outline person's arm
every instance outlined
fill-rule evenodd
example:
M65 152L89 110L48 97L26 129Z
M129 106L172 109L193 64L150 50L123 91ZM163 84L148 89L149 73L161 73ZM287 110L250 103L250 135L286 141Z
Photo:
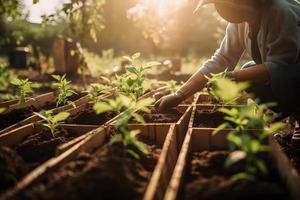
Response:
M250 83L260 83L262 84L267 83L270 81L271 77L266 65L265 64L261 64L259 65L258 65L248 68L234 72L233 77L234 80L239 82L243 82L246 81Z
M236 65L245 49L244 44L241 43L240 34L238 30L238 25L233 24L229 24L226 31L226 35L224 38L220 48L216 52L213 57L204 64L202 68L191 77L176 93L163 97L155 103L155 107L161 112L162 112L176 106L181 102L190 96L203 89L207 82L207 78L204 76L211 76L212 73L219 73L224 71L228 68L232 70L232 68Z

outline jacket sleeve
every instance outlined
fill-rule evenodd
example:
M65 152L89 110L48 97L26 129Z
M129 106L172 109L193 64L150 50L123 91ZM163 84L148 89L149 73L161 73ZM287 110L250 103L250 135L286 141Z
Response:
M287 65L292 65L299 61L298 60L300 48L300 42L299 21L297 16L294 11L287 7L283 7L281 8L277 7L272 9L269 13L273 14L269 16L267 24L268 24L267 31L268 31L267 38L267 54L265 63L270 73L271 78L275 78L281 74L282 70L288 71Z
M203 66L200 70L201 73L207 76L209 76L212 74L216 74L224 71L227 69L230 71L234 69L241 57L241 56L245 50L245 46L243 40L242 38L241 40L241 34L239 33L239 29L237 24L233 24L229 23L226 30L226 34L222 42L220 47L209 60L206 61Z
M292 105L297 105L291 102L298 100L294 96L300 92L300 66L299 59L300 43L299 20L296 13L288 7L276 7L271 10L272 15L270 15L267 24L268 24L267 45L267 54L265 63L270 74L271 79L270 82L272 89L280 104L285 105L284 107L288 110L293 110Z

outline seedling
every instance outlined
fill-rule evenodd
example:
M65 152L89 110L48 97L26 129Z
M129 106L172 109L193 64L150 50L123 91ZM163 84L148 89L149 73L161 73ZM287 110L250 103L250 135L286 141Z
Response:
M223 73L219 73L221 74L216 74L211 77L212 78L206 77L208 80L208 84L207 90L212 99L213 102L219 104L224 105L233 104L237 104L237 99L241 98L243 95L243 90L247 89L249 86L249 84L244 82L238 83L236 83L226 78L225 78Z
M19 102L23 103L24 102L26 101L27 97L27 95L33 91L31 85L32 85L32 81L31 83L28 79L20 79L16 78L12 80L11 83L12 84L16 86L17 86L19 95L18 98L19 98Z
M147 150L144 144L138 141L136 137L140 132L139 130L130 130L128 125L129 121L133 118L140 123L144 123L144 118L137 112L139 111L148 112L149 114L150 111L148 107L153 103L153 99L144 99L137 101L135 101L128 97L123 95L119 95L116 99L99 102L94 105L94 109L97 114L113 111L113 112L117 112L124 111L117 119L114 125L116 132L110 141L110 144L118 143L122 143L127 152L132 156L137 159L139 159L139 155L131 148L133 147L145 154L147 154Z
M93 103L97 103L99 100L99 96L102 94L108 94L112 91L112 87L107 85L97 84L95 83L90 85L87 91L90 98L92 99Z
M61 76L57 75L52 75L52 76L57 82L53 84L54 88L58 90L59 91L59 95L58 95L56 103L56 107L60 106L61 105L68 105L73 103L73 102L68 100L69 97L75 94L77 95L77 93L71 89L70 84L71 82L66 80L65 75Z
M219 111L227 115L223 118L227 121L218 127L213 133L214 134L218 133L221 130L228 128L231 130L228 135L227 139L229 143L229 148L231 152L226 161L225 166L229 167L238 162L243 160L245 163L245 169L244 171L233 176L234 179L248 179L252 180L261 174L266 174L268 171L265 162L261 157L262 153L269 151L269 147L267 141L267 137L282 128L284 124L282 123L272 123L275 117L275 114L265 114L271 104L267 104L257 105L253 100L248 100L248 104L244 107L224 108L220 108ZM224 91L218 91L218 98L224 100L225 96L221 94L226 91L234 97L238 96L240 86L229 80L230 84L229 84L221 90ZM231 91L228 90L228 85L232 87L229 87Z
M118 92L126 96L137 99L144 94L144 93L147 89L147 85L146 81L147 81L145 74L147 70L151 69L152 67L160 65L160 63L158 62L151 62L144 64L143 64L137 59L140 57L140 53L137 53L130 57L126 56L125 55L124 59L127 59L130 63L128 67L126 68L127 72L124 74L120 76L116 75L116 79L113 83L116 88L117 88Z
M41 123L45 126L49 128L53 137L57 136L55 134L58 126L70 116L70 113L66 112L61 112L53 116L51 111L43 111L39 113L35 112L33 113L43 119L46 123Z

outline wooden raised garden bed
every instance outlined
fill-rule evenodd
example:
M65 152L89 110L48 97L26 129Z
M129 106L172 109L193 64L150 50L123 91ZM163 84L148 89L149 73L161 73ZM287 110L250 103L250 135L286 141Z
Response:
M270 153L265 155L268 161L269 174L265 177L254 181L242 180L235 180L230 177L241 170L242 165L230 168L225 168L224 165L226 159L229 154L228 147L227 137L229 130L223 130L217 134L213 135L214 128L198 127L193 127L196 119L196 109L194 109L190 123L190 127L184 141L169 185L164 200L187 199L268 199L272 198L277 199L291 199L289 198L299 199L299 182L295 179L299 178L294 175L295 171L288 167L288 163L282 152L279 152L280 148L276 147L274 141L270 136L270 143L271 149Z
M112 129L105 129L102 127L94 131L83 140L59 156L48 161L26 176L23 180L19 182L15 188L9 191L2 196L3 199L21 199L26 198L30 199L43 198L43 194L50 198L65 198L62 196L72 194L74 199L91 199L95 198L128 199L162 199L176 161L177 157L174 153L177 147L175 143L176 139L176 134L175 123L167 129L159 129L160 137L156 137L153 132L149 132L142 129L138 139L145 144L150 154L146 156L142 155L138 161L125 153L120 146L116 144L111 146L107 145L107 141Z

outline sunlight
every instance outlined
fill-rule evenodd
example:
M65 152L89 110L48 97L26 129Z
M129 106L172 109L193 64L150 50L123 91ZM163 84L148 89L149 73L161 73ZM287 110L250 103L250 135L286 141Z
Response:
M187 0L140 0L140 2L149 7L151 7L155 9L160 17L163 17L167 15L169 10L178 8Z

